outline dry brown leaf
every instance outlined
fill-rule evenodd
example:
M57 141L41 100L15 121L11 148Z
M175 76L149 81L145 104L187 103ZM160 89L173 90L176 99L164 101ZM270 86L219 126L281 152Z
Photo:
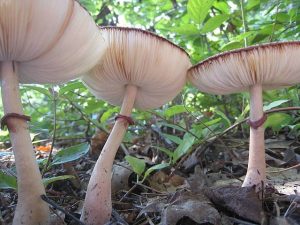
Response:
M121 190L129 190L129 178L130 176L133 172L130 168L129 164L125 162L121 162L121 163L113 165L112 184L112 194L114 194L117 192Z
M215 225L220 224L221 218L217 210L213 208L211 202L203 195L195 194L187 192L183 194L175 201L167 206L162 213L161 221L160 225L176 225L178 221L182 219L187 217L192 220L199 224L207 224L207 223Z
M254 188L250 187L244 187L229 186L225 187L216 187L203 190L206 195L216 206L227 210L245 219L250 220L254 222L260 223L262 218L261 219L262 207L262 203L257 194Z

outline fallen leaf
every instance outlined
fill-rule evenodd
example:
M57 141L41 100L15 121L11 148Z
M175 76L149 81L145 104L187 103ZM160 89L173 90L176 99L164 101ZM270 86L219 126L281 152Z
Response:
M126 162L121 162L121 163L113 165L112 184L112 194L114 194L119 191L122 190L129 190L129 178L130 176L133 172L130 168L129 164Z
M180 196L174 201L167 206L162 212L161 221L160 225L176 225L178 221L181 221L181 224L186 224L181 219L188 218L199 224L207 223L215 225L216 224L220 224L221 218L218 212L212 205L208 198L203 195L186 192Z
M254 188L250 187L244 187L229 186L225 187L216 187L204 189L203 190L205 194L216 206L227 210L245 219L255 222L260 223L261 221L262 203L257 194Z
M36 150L44 152L49 152L51 149L51 145L47 145L45 146L36 146Z

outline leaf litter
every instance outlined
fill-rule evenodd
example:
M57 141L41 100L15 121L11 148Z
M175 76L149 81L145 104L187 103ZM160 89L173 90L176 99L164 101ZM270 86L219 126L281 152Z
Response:
M241 137L239 133L222 137L221 141L215 139L198 146L182 160L168 167L151 173L142 184L124 158L124 151L119 151L114 166L114 171L112 179L113 206L114 210L112 219L109 224L158 224L162 225L217 224L231 225L238 224L289 224L300 224L300 179L299 172L300 146L297 140L291 140L285 135L279 135L266 139L266 160L268 165L267 174L267 185L263 193L256 193L253 188L240 188L247 167L248 149L248 140ZM101 151L106 135L100 132L100 141L94 144L89 154L66 164L54 165L44 176L49 177L68 175L77 176L76 180L58 180L47 187L47 196L66 210L66 214L52 207L51 224L77 224L69 217L69 213L80 216L86 188L95 160L95 156ZM170 150L175 149L158 130L149 129L144 136L138 137L131 145L127 143L128 154L144 160L147 168L159 163L164 163L168 161L168 156L152 146L164 146ZM0 192L0 224L11 224L17 199L16 192L11 189L5 189ZM13 156L3 149L4 154L0 154L1 170L10 171L14 174ZM36 151L37 158L42 160L47 158L47 152ZM55 146L55 152L59 152L60 146Z

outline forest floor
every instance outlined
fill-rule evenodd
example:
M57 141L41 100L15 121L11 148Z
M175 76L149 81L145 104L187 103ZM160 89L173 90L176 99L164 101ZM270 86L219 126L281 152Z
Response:
M243 177L246 173L249 141L241 132L229 133L221 137L209 140L196 148L172 166L152 173L144 183L137 182L136 176L124 159L124 150L120 149L116 158L112 180L113 214L110 224L125 224L140 225L144 224L179 225L215 225L219 224L226 225L242 224L247 225L255 224L288 225L300 224L300 142L284 131L275 135L271 132L266 132L266 143L267 181L266 188L257 193L254 188L241 188ZM73 175L76 179L57 181L47 187L47 197L65 210L65 213L51 205L52 224L80 224L71 218L70 214L79 217L82 208L86 187L94 165L107 136L100 132L93 136L90 153L76 161L52 167L44 176L51 177L61 175ZM157 133L149 129L144 136L134 140L134 144L127 145L126 153L144 159L148 167L168 159L165 154L152 147L159 142L169 148L173 148ZM17 199L16 190L7 189L0 192L0 224L11 224ZM14 167L13 154L0 154L0 169L8 171ZM38 159L48 158L49 153L40 149L35 151Z

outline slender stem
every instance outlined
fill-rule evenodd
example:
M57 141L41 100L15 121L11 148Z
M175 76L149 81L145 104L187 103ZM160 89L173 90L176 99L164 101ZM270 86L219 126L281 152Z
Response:
M44 176L47 171L52 158L53 151L56 138L56 131L57 113L57 94L52 87L53 103L53 132L51 144L51 147L49 155L45 165L43 168L42 173L42 177L44 177Z
M13 222L14 225L20 225L18 224L28 225L47 224L49 212L49 209L46 203L41 200L40 195L45 194L45 190L42 181L41 175L36 161L28 128L27 122L21 119L15 118L7 118L7 125L9 129L11 142L15 158L18 181L18 201ZM17 74L15 70L16 68L13 62L2 62L0 71L1 79L1 86L3 105L5 113L14 113L23 114L23 110L19 93L18 78Z
M67 96L63 96L80 114L85 121L89 123L94 125L95 126L100 130L107 134L109 133L105 127L100 124L96 121L93 120L83 112L81 108L69 98ZM125 155L128 155L128 151L125 145L123 144L120 145L120 146L123 151Z
M276 10L275 17L273 25L271 34L269 38L269 42L272 42L275 30L275 28L277 24L277 20L280 3L279 0L277 0L276 5L277 5Z
M265 114L269 114L278 112L287 111L293 111L298 110L296 111L300 110L300 107L286 107L282 108L276 108L265 111ZM222 137L223 136L230 131L243 123L246 123L244 122L248 121L249 117L246 118L234 124L226 129L221 133L216 136Z
M262 181L265 182L266 180L266 167L265 158L264 135L264 127L260 126L259 128L255 129L250 126L250 136L249 153L249 157L247 173L244 181L242 187L249 186L257 185L258 190L259 189ZM250 87L250 121L257 121L263 117L263 110L262 89L262 85L258 84Z
M209 141L209 145L213 144L214 142L222 137L238 126L248 121L249 117L246 118L234 124L223 131L224 132L218 133L201 141L200 143L204 143L208 141ZM284 111L289 111L300 110L300 107L285 107L283 108L276 108L266 111L265 114L269 114ZM187 154L177 163L176 168L179 168L182 164L194 151L190 151L189 154ZM200 148L196 148L196 150L198 149Z
M240 4L242 17L243 26L244 30L244 35L248 30L248 28L246 20L246 14L244 6L244 0L240 0ZM248 42L247 37L244 37L244 47L247 47L248 46Z
M89 225L100 225L104 224L110 220L112 210L111 193L111 179L113 162L118 149L126 132L128 125L127 121L122 119L118 119L115 124L107 140L97 161L91 176L88 186L82 215L81 220L82 220ZM127 85L126 91L122 105L121 109L120 114L126 116L130 116L134 103L137 91L137 87L135 86Z

